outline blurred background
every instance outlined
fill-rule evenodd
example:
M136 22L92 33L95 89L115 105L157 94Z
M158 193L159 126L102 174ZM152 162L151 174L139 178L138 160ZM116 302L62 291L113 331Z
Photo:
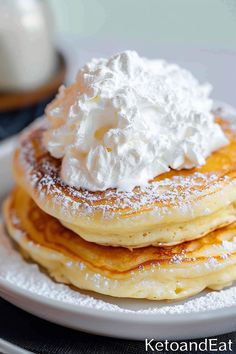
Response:
M53 98L59 86L63 81L67 84L72 81L81 65L95 56L107 56L124 49L134 49L144 56L162 58L175 62L189 69L201 81L209 81L214 87L212 95L214 99L227 102L236 107L236 0L78 0L0 0L0 140L17 132L35 118L43 113L46 104Z
M236 45L236 0L120 0L116 1L112 0L72 0L68 1L60 0L47 0L54 14L56 29L56 33L79 36L83 38L88 38L95 37L99 39L103 39L122 40L127 38L136 40L153 41L164 43L200 44L213 47L219 47L235 49Z

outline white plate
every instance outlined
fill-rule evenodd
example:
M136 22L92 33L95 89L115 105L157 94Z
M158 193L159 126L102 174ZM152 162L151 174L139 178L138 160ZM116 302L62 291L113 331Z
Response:
M0 294L3 298L17 306L37 316L55 323L79 330L102 335L131 339L143 339L147 338L164 339L185 339L211 336L236 330L236 286L217 292L206 292L186 300L177 302L159 302L144 300L116 299L106 296L72 290L68 286L56 283L38 269L36 265L26 263L12 246L2 226L0 230ZM15 143L15 138L0 145L0 200L4 197L13 183L10 164L12 150Z
M17 354L32 354L32 352L30 352L13 344L2 339L0 339L0 353Z

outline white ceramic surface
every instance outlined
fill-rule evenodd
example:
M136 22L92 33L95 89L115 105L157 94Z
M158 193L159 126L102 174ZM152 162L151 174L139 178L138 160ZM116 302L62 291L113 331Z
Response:
M226 306L212 310L207 309L185 313L181 311L173 313L167 311L166 313L156 312L157 309L169 307L176 307L177 303L163 302L159 303L152 301L141 300L119 299L112 298L100 295L85 293L82 294L75 292L84 299L88 298L88 304L84 300L83 305L70 303L66 301L60 301L51 297L43 296L36 292L32 292L21 286L18 285L3 276L0 271L0 295L8 301L32 314L55 323L63 325L72 328L92 333L108 336L141 340L145 338L166 339L184 339L211 336L236 330L236 304L231 303ZM2 199L13 183L10 166L11 154L15 142L14 138L0 146L0 199ZM206 292L200 295L202 303L207 299L208 293ZM218 299L225 297L227 289L219 293ZM186 306L189 300L178 302L178 304ZM102 302L103 306L99 307L96 303L98 304ZM43 287L43 283L38 285Z
M0 339L0 353L7 354L32 354L32 352L30 352L13 344L2 339Z
M24 310L37 316L57 324L91 333L108 336L130 339L142 340L146 338L153 338L161 340L170 339L185 339L205 337L231 332L236 330L236 307L202 313L174 315L156 315L154 314L146 315L135 313L131 314L116 312L102 311L66 304L42 297L32 293L28 293L17 287L1 281L0 284L1 289L0 292L3 298Z

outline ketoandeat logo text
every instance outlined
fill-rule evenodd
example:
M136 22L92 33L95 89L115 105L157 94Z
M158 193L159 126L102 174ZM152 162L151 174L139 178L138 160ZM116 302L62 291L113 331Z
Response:
M180 342L164 340L166 341L157 341L154 339L145 339L145 351L162 352L171 352L169 353L178 352L176 353L185 352L226 352L233 351L232 346L232 340L228 340L227 342L222 342L215 338L206 339L202 341L178 341Z

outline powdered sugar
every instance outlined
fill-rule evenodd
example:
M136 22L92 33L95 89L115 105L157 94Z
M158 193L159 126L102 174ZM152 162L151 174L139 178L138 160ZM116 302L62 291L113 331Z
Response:
M60 206L61 218L69 212L78 214L78 210L85 217L90 215L97 211L101 212L104 218L113 218L114 215L121 214L132 214L144 208L154 212L156 218L168 212L170 205L176 207L184 214L191 209L194 200L218 189L227 181L228 177L219 175L212 173L204 173L196 172L189 175L178 175L158 181L154 181L143 188L139 188L128 192L123 192L113 189L109 189L103 192L98 193L74 188L65 184L60 177L60 164L57 160L52 158L44 149L41 143L42 133L36 131L36 137L26 139L21 146L20 153L20 162L25 171L25 177L30 185L35 189L40 199L44 202L46 196L52 196L55 207ZM34 140L38 141L42 157L38 160L34 147Z
M4 233L2 226L0 232L0 287L2 281L7 287L7 284L22 289L33 296L35 294L65 304L70 304L76 307L80 306L86 308L103 311L109 311L123 313L133 313L146 315L155 314L180 314L195 313L235 306L236 300L236 286L217 292L213 291L204 293L191 299L173 303L133 300L111 298L104 296L92 294L87 294L73 290L68 286L56 283L50 278L39 270L38 266L34 264L30 264L23 260L21 256L13 247L10 241Z

